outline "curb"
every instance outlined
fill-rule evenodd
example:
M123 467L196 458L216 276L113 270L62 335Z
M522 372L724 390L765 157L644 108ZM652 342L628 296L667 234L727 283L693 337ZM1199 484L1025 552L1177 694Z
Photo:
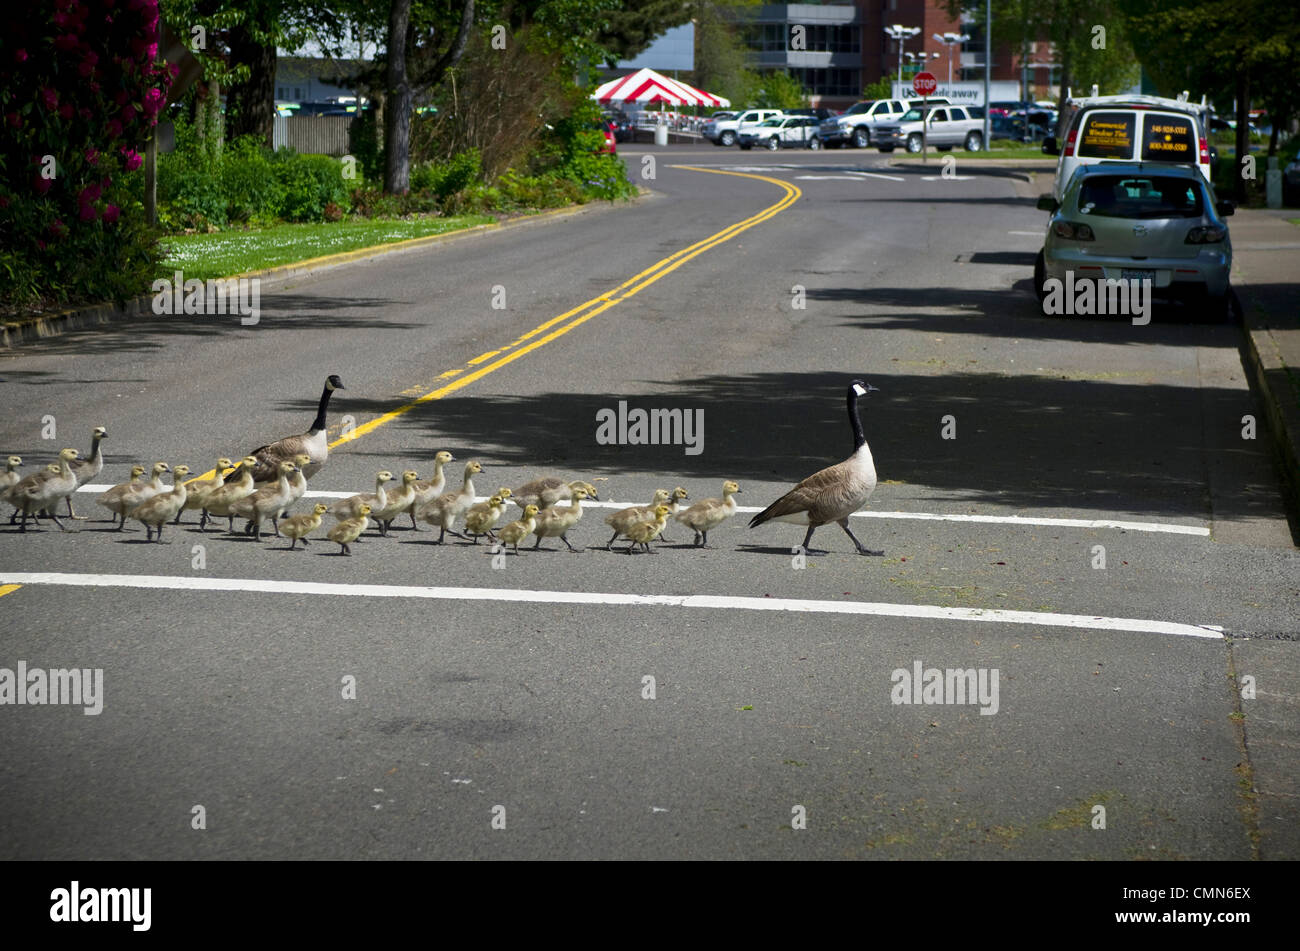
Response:
M487 223L438 235L430 235L341 252L261 270L230 275L221 279L255 278L268 281L308 275L357 261L420 248L460 238L598 210L603 206L594 201L587 204L547 210L507 220ZM143 315L152 316L152 294L144 294L120 304L105 303L23 318L18 320L0 322L0 349L9 349L34 340L57 336L70 330L76 330ZM643 189L638 196L627 202L633 204L647 196Z
M1243 301L1241 305L1243 334L1248 365L1263 406L1281 469L1282 486L1291 510L1293 533L1300 518L1300 387L1282 357L1280 349L1270 330L1254 312L1256 308L1249 306Z

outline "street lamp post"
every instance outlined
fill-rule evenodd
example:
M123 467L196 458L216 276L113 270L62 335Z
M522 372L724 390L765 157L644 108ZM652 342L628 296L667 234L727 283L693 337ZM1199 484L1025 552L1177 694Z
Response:
M952 53L953 47L964 43L970 40L970 36L963 34L958 34L951 32L946 32L942 34L936 33L932 34L933 38L948 47L948 87L951 95L952 75Z
M902 76L903 44L907 38L913 37L921 32L921 28L917 27L913 28L905 27L897 23L884 29L883 32L898 43L899 52L898 63L898 81L901 85Z

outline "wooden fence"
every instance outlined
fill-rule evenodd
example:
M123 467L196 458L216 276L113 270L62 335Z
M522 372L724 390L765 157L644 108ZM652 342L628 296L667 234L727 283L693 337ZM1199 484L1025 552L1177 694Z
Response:
M349 138L349 128L354 116L276 116L274 120L273 143L275 148L289 147L301 153L322 154L338 157L348 154Z

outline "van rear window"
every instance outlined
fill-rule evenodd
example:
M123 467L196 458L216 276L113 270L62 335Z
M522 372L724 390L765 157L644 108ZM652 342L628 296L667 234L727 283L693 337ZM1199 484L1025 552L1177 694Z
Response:
M1185 162L1189 163L1196 161L1195 135L1192 119L1163 115L1148 115L1143 134L1142 160Z
M1082 158L1092 158L1130 160L1133 155L1133 146L1135 134L1136 116L1134 112L1094 112L1085 116L1084 123L1077 154Z

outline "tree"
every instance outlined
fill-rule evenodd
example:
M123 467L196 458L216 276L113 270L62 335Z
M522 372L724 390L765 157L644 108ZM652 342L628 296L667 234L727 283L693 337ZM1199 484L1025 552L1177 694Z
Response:
M618 9L609 12L595 39L608 53L606 63L612 67L619 60L633 58L643 51L660 35L669 29L689 22L692 14L691 4L683 0L625 0Z
M438 30L426 21L417 25L412 20L412 0L391 0L386 47L385 170L384 190L391 194L403 194L409 190L410 162L410 124L414 97L437 84L450 66L459 61L464 52L474 20L474 0L463 0L456 32L445 47L439 48Z

